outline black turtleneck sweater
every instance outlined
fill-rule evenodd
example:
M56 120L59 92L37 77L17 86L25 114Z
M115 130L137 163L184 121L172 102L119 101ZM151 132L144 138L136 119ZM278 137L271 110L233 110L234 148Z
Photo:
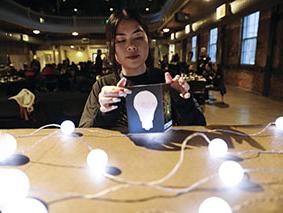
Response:
M98 96L103 86L109 85L116 85L119 80L118 80L113 72L111 74L104 76L95 83L90 93L82 114L80 121L79 127L98 127L110 129L114 129L126 132L128 127L126 107L125 102L125 98L121 98L121 102L117 103L118 108L112 111L103 114L100 110L100 106ZM184 99L180 97L177 91L172 88L170 92L171 97L172 109L172 116L174 125L206 125L205 119L198 104L192 97L188 99ZM124 76L127 80L126 87L135 85L148 84L165 83L165 79L164 72L159 69L154 68L148 70L143 74L136 76Z

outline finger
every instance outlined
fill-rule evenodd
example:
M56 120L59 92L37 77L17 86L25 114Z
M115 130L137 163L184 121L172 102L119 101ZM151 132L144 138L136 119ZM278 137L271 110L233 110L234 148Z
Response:
M173 79L173 82L178 82L180 78L180 75L176 75Z
M187 92L182 94L181 92L180 95L181 97L185 99L189 99L191 95L189 94L191 93Z
M169 72L166 72L165 75L165 82L168 84L170 84L172 81L173 80L172 77Z
M100 97L99 100L100 105L106 106L107 105L120 102L121 100L120 98L114 97Z
M125 97L126 95L131 93L131 91L127 89L122 87L112 86L104 86L101 91L101 96L106 96L117 97L121 96L119 97Z
M116 86L119 87L125 87L127 80L127 79L123 77L124 78L121 78L119 82L118 82Z
M100 107L100 111L106 113L104 112L109 112L113 110L118 108L118 106L114 105L110 105L108 106L102 106Z

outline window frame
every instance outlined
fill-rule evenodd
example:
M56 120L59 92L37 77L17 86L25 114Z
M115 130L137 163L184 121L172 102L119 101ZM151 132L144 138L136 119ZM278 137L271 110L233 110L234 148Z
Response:
M218 34L218 29L219 28L215 27L211 29L210 30L209 38L208 47L208 54L211 59L212 64L213 63L216 63L217 59L217 50ZM216 37L215 41L212 41L212 32L215 31L216 29ZM211 51L213 46L215 46L215 50L214 54L216 55L212 56L212 52Z
M247 15L242 18L242 28L240 56L240 65L247 66L255 66L256 64L256 59L258 35L259 26L260 18L260 11L256 11ZM248 19L253 15L254 15L258 14L257 21L256 25L257 24L256 28L255 35L250 36L248 35L250 30L250 28L254 28L255 27L255 23L252 24L254 25L249 24L250 20ZM255 48L251 51L245 51L246 49L250 49L249 46L253 42L255 42L254 47ZM255 60L251 60L249 56L252 55L254 59Z
M191 50L193 52L193 56L191 61L195 63L196 61L197 63L197 35L193 36L192 35L191 41L192 45ZM193 43L194 40L195 38L195 46L193 46L194 42Z

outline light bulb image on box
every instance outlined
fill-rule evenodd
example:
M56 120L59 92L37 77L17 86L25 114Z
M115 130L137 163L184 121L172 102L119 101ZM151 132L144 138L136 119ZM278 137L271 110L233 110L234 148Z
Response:
M154 114L158 104L157 99L153 93L147 90L143 91L142 91L136 94L133 101L133 105L139 116L139 118L142 124L142 128L146 129L144 130L149 130L154 127L153 126Z

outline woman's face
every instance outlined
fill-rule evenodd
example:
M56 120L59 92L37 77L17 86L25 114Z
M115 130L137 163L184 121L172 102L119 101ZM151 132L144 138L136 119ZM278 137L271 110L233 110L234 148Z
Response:
M136 75L141 74L146 70L145 62L148 56L149 48L148 42L148 38L142 27L134 20L122 20L119 24L116 31L115 42L115 57L117 62L122 66L122 70L123 74L130 75Z

